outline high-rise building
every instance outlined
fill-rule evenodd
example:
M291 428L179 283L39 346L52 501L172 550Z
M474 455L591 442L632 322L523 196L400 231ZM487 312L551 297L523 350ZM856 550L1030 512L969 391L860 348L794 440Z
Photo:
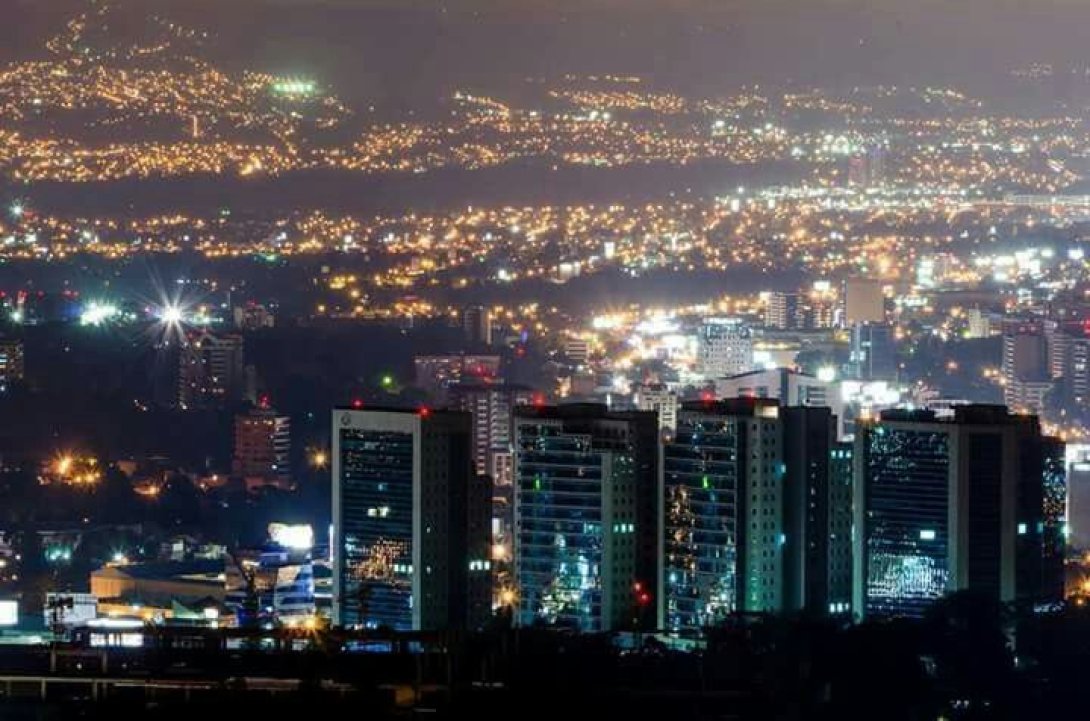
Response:
M1070 530L1069 539L1072 548L1083 551L1090 549L1090 445L1082 444L1069 444L1066 449L1067 475L1067 518Z
M833 285L828 281L815 281L807 297L805 306L803 310L804 326L809 329L824 329L833 328L837 322L837 309L839 302L839 297Z
M769 328L785 330L797 329L805 326L805 308L799 294L795 292L787 292L773 291L769 297L765 314L765 325Z
M716 624L735 612L779 612L783 606L783 499L782 437L776 400L745 398L703 403L685 403L679 412L676 433L663 445L661 483L664 505L662 540L663 575L659 626L674 631L696 631Z
M21 340L13 338L0 338L0 385L5 385L23 380L25 372L23 344Z
M849 358L851 373L856 379L870 381L892 381L898 378L898 368L893 330L890 326L882 324L862 323L851 326L851 341Z
M974 339L980 339L990 337L991 333L991 320L990 315L982 311L978 308L972 308L967 311L967 338Z
M640 411L610 412L604 405L576 404L552 407L524 406L516 408L515 501L516 533L515 554L518 601L517 621L524 626L540 624L593 632L654 626L655 587L658 576L658 505L657 486L658 424L654 413Z
M512 415L514 407L533 403L534 393L529 387L502 383L495 384L466 382L449 386L447 395L452 408L471 413L472 419L473 457L478 475L489 475L496 484L505 485L511 483L512 425Z
M462 323L465 340L472 346L491 346L493 337L492 318L490 309L477 305L466 307L462 313Z
M664 497L661 625L676 632L695 631L718 623L734 612L774 612L802 610L820 614L846 614L851 606L851 451L836 441L837 418L825 407L783 407L774 399L752 397L683 404L674 436L664 441L661 485Z
M1049 378L1056 380L1064 376L1073 339L1057 321L1044 321L1043 328L1045 337Z
M699 332L698 341L698 372L709 379L731 376L751 370L753 366L753 341L751 329L740 319L732 318L710 318L705 320Z
M1004 379L1008 381L1021 378L1026 379L1045 379L1049 377L1049 360L1046 340L1042 324L1036 321L1018 321L1012 320L1003 322L1003 341L1002 372Z
M333 625L402 630L478 629L489 618L491 603L490 531L491 489L487 480L476 475L473 463L470 414L459 411L379 408L363 410L338 409L333 412Z
M1037 321L1012 321L1003 322L1003 352L1001 369L1005 404L1013 409L1038 412L1042 409L1044 397L1053 385L1047 338L1042 324Z
M1031 483L1022 487L1019 497L1019 516L1027 518L1025 530L1019 525L1017 589L1024 589L1021 595L1022 600L1049 603L1058 601L1065 596L1065 574L1064 563L1069 528L1067 520L1067 479L1066 444L1057 437L1041 437L1039 443L1033 441L1024 450L1024 463L1035 469L1039 463L1042 470L1041 484ZM1030 523L1037 533L1030 533Z
M658 414L659 425L660 429L672 431L676 427L677 415L679 404L678 394L663 384L638 385L635 390L635 404L637 409L643 411L653 411Z
M815 614L846 614L850 611L851 593L851 446L836 443L837 418L826 407L786 407L780 409L783 434L782 448L785 471L783 483L784 592L783 605L787 611L803 610Z
M449 387L448 395L452 408L470 413L472 418L473 458L478 475L487 476L492 482L492 525L490 533L492 544L490 557L495 565L494 574L497 584L508 584L509 564L513 557L514 513L511 485L513 481L513 415L515 407L533 403L536 395L528 387L511 384L458 383Z
M1090 337L1076 337L1071 339L1067 349L1067 355L1064 375L1066 387L1072 401L1079 406L1090 406Z
M940 420L931 411L885 411L877 421L862 421L857 428L854 452L853 612L862 617L921 616L934 601L952 591L971 589L992 595L1001 602L1035 603L1057 601L1062 597L1063 579L1062 557L1064 476L1061 442L1042 437L1036 417L1009 414L1005 406L955 406L953 419Z
M885 300L881 281L864 278L850 278L845 282L844 291L845 314L844 323L848 327L863 323L884 324L886 320L885 313Z
M854 461L854 446L851 441L835 443L831 450L830 474L828 484L828 548L826 554L828 578L827 583L827 609L830 614L839 614L851 611L854 570L852 536L853 523Z
M180 351L179 365L178 404L183 409L215 405L239 399L244 392L244 342L242 336L233 334L216 334L206 331L190 333Z
M242 479L249 492L265 487L273 487L285 490L292 488L292 478L290 464L290 417L279 414L266 404L235 417L235 438L232 470L234 475Z
M836 415L843 405L836 383L821 380L816 377L788 368L763 369L716 380L715 387L717 397L724 398L747 397L777 399L785 406L830 407Z
M1008 406L1021 412L1039 413L1043 410L1046 397L1056 384L1051 380L1040 380L1016 379L1007 383L1004 387L1004 401Z

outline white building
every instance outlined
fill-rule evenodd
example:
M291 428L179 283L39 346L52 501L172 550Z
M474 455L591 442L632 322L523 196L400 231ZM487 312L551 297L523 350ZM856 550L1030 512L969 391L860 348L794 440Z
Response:
M817 378L791 369L777 368L768 370L754 371L716 380L716 397L721 398L749 397L777 399L784 406L829 407L838 420L838 436L843 436L844 420L844 405L840 388L838 383Z
M678 406L679 402L677 393L663 384L637 386L635 394L635 404L638 409L644 411L654 411L658 413L659 426L660 430L668 430L673 431L676 427Z
M753 368L753 341L751 329L741 319L731 318L710 318L705 320L699 332L698 345L697 372L707 379L715 379L747 372Z
M967 337L971 339L977 339L990 337L991 333L991 319L990 314L984 312L977 308L972 308L967 311Z
M1070 546L1080 550L1090 548L1090 445L1082 444L1069 444L1066 448L1067 480L1067 516L1069 527Z

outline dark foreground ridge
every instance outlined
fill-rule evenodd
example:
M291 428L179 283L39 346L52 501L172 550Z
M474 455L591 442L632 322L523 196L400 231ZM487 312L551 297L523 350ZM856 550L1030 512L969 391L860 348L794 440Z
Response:
M1076 702L1074 676L1090 659L1090 618L1079 606L1047 615L1016 616L968 593L944 600L925 620L840 625L797 618L745 618L709 633L705 649L674 651L651 635L578 636L528 629L469 634L425 633L258 631L164 628L148 629L143 648L91 648L86 637L51 648L0 648L0 714L5 718L120 718L154 712L157 718L197 718L202 714L260 714L261 718L297 718L317 711L335 717L399 718L424 713L454 718L509 718L513 716L572 718L724 718L826 719L843 718L1040 718Z

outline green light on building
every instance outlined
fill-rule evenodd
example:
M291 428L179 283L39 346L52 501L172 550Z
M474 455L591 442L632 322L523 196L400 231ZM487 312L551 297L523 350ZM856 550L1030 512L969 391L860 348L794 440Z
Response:
M314 94L316 90L316 85L313 81L291 80L281 80L273 83L271 87L274 93L281 95L292 96L305 96Z

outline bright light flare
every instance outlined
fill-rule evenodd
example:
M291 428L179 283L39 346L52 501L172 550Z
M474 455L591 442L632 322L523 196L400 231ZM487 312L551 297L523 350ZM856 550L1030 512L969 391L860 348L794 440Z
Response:
M159 313L159 318L163 323L171 325L176 325L182 322L184 315L183 311L178 305L169 305L162 308Z
M117 306L112 304L95 302L93 301L82 312L80 318L80 324L84 326L99 326L111 319L117 316L120 312Z
M314 536L312 527L308 524L298 525L291 525L274 523L269 525L268 532L272 541L290 549L299 550L308 550L314 546Z

